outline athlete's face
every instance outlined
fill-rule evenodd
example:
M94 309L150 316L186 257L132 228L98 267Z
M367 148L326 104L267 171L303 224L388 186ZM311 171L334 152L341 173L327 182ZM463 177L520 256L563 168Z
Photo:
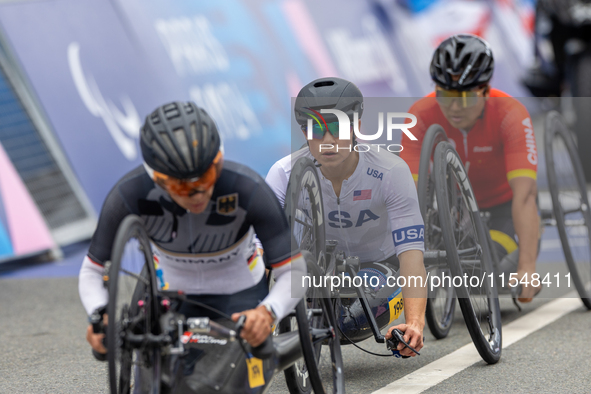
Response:
M321 164L325 169L332 168L336 169L344 163L350 156L354 154L353 143L353 127L351 127L350 134L350 138L346 140L338 138L338 133L335 137L329 132L325 132L324 136L320 139L315 138L308 140L309 148L312 155L320 165ZM306 131L304 129L304 135L306 135Z
M213 193L214 187L213 185L208 188L200 188L196 189L187 195L180 195L169 192L169 194L171 197L178 205L192 213L197 214L204 212L208 205Z
M475 125L482 113L488 97L488 86L473 89L467 92L447 91L438 87L436 93L439 106L444 116L453 127L464 130L468 130Z

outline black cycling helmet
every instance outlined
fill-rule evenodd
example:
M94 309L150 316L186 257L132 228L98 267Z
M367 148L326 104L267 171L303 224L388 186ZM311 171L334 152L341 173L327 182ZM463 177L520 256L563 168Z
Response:
M215 123L206 111L191 102L173 102L159 107L147 117L141 130L140 141L141 150L145 164L154 170L178 179L190 179L199 177L207 171L214 161L221 149L221 141Z
M477 36L469 34L452 35L442 42L434 52L430 68L430 73L433 80L436 84L445 89L454 90L468 90L481 85L488 83L492 76L494 69L494 61L492 51L487 42ZM455 82L452 77L454 76L460 77Z
M307 125L307 121L311 118L309 114L314 113L312 110L319 112L320 109L336 109L345 112L352 121L354 112L357 112L360 119L363 112L363 95L357 86L351 82L338 78L321 78L311 82L302 88L298 94L295 103L294 111L297 123L304 127ZM327 122L337 121L337 116L330 114L322 114Z

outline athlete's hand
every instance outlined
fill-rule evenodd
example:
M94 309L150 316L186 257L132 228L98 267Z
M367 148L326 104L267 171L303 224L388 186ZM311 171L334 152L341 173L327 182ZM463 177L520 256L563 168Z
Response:
M533 298L541 291L541 283L535 288L531 283L532 275L536 273L535 270L530 271L524 270L518 270L517 274L518 282L516 283L520 283L522 287L521 295L518 297L518 301L523 303L527 303L532 302ZM527 286L525 285L527 281Z
M401 324L394 326L390 327L385 335L386 339L392 339L392 332L394 329L398 329L404 333L403 339L413 348L417 351L420 351L423 347L423 328L418 324L412 324ZM417 355L402 343L399 343L397 349L402 356L409 356L413 357Z
M258 306L257 308L244 311L240 313L234 313L231 317L234 322L238 321L241 315L245 315L246 317L244 327L242 328L240 336L248 342L251 346L256 347L263 343L271 333L271 328L273 323L273 319L267 310L264 306Z
M97 352L102 354L106 354L107 350L103 344L103 339L106 335L102 333L94 333L92 325L91 323L87 328L86 338L89 343L93 349ZM106 328L108 322L108 318L107 314L103 314L103 323Z
M94 350L99 353L103 354L107 353L107 349L104 347L103 343L103 339L106 335L101 333L96 335L93 331L92 325L89 325L87 328L86 338L89 343Z

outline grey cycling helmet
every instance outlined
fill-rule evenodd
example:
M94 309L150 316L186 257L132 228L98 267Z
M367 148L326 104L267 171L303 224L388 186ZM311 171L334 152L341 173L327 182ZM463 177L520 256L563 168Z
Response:
M154 170L178 179L190 179L199 177L207 171L214 161L221 149L221 141L215 123L206 111L191 102L173 102L159 107L147 117L141 130L140 143L142 153L145 164Z
M494 61L492 51L488 43L482 39L474 35L468 34L461 34L452 36L443 41L434 52L430 68L430 73L433 80L436 84L445 89L456 90L468 90L481 85L488 83L492 76L494 69Z
M315 111L319 112L322 109L336 109L345 112L352 121L356 111L361 119L363 111L363 95L357 86L351 82L340 78L320 78L309 83L301 89L295 101L294 111L297 123L305 127L310 116ZM328 122L337 121L337 117L329 114L324 114L323 117Z

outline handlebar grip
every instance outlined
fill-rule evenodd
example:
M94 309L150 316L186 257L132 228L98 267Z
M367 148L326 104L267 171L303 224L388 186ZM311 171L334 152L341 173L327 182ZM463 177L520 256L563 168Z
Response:
M397 340L389 339L387 340L386 341L388 350L391 350L394 356L397 357L406 358L410 358L410 356L407 356L401 355L397 349L397 347L399 343Z
M102 320L100 321L91 323L94 335L95 334L104 334L105 332L105 328L103 323Z
M421 354L414 349L408 344L404 340L403 333L397 329L392 330L392 338L387 340L386 339L387 348L392 351L395 356L403 358L408 358L411 356L405 356L401 355L397 349L399 343L403 343L405 346L418 355Z
M251 347L251 354L255 357L261 359L267 359L271 357L275 352L273 341L273 336L271 333L264 342L260 345L256 347Z
M256 347L251 346L245 342L246 350L250 350L249 352L255 357L261 359L267 359L271 357L275 352L275 347L274 349L272 334L270 334L262 344ZM236 337L239 338L242 329L246 320L246 315L241 315L236 324Z
M98 334L105 333L105 326L103 322L103 317L106 312L106 307L100 307L95 310L89 317L89 323L92 325L93 333Z

